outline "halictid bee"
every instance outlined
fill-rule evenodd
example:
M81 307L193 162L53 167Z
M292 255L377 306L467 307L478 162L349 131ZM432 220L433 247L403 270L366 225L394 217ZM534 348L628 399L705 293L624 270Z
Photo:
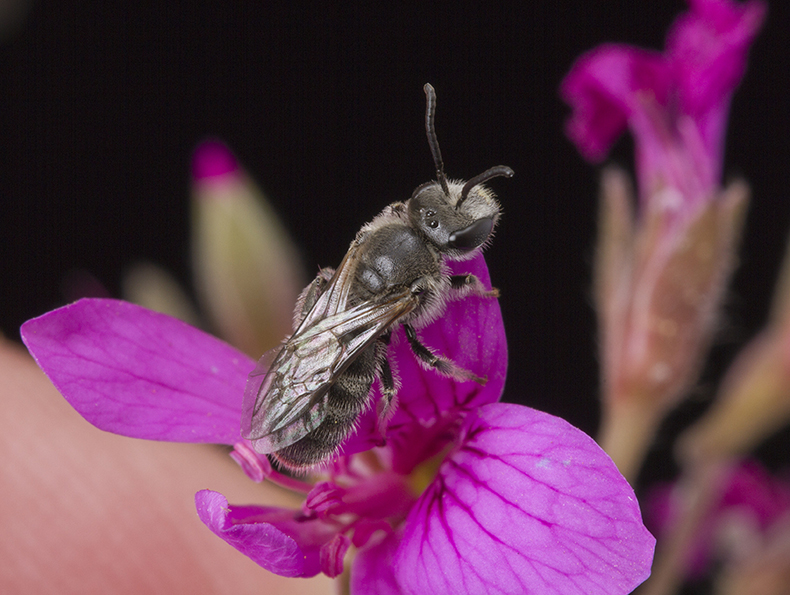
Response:
M500 207L492 192L481 184L497 176L511 177L514 171L504 166L493 167L465 183L447 180L434 126L436 96L432 85L426 84L426 130L437 173L437 180L419 186L408 201L392 203L358 232L338 269L324 268L302 293L295 306L293 334L280 347L263 356L249 378L245 392L242 435L251 441L256 452L270 455L286 468L301 471L331 459L347 436L354 430L357 419L371 405L372 383L378 377L382 387L382 402L377 405L382 425L389 419L398 385L388 360L387 351L393 329L402 324L410 347L422 366L462 381L486 382L423 345L415 331L440 316L448 299L473 294L496 298L497 291L488 291L474 275L449 275L444 262L471 259L488 241L500 215Z

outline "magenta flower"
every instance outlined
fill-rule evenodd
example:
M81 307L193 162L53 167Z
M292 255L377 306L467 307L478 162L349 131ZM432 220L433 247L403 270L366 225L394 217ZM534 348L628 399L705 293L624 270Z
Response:
M684 397L695 383L715 330L726 285L735 265L741 226L748 198L748 186L739 180L722 189L720 184L727 117L731 97L744 72L748 50L763 21L766 7L758 0L742 4L727 0L689 0L690 10L679 17L669 31L664 53L609 43L580 56L562 83L561 94L574 110L565 129L586 159L602 161L619 135L629 128L634 138L639 207L634 215L629 181L623 172L611 168L603 176L602 206L594 276L594 288L601 340L603 420L599 440L627 477L634 478L662 417Z
M587 436L560 419L522 406L498 403L504 386L507 357L501 314L496 299L470 298L449 304L445 316L421 332L424 342L489 381L486 385L456 382L421 369L403 338L393 341L392 355L402 381L398 408L381 437L374 410L363 416L358 431L344 445L344 455L307 481L281 476L239 436L244 384L255 362L219 340L170 317L115 300L83 300L24 323L21 334L32 354L67 400L93 425L115 433L147 439L234 445L233 457L253 480L270 479L306 494L301 510L231 504L219 493L205 489L195 496L199 517L213 532L266 569L285 576L338 575L349 566L352 593L520 593L607 594L628 593L648 576L655 542L643 525L635 495L608 457ZM482 255L471 261L451 264L453 273L472 272L488 284L488 275Z
M727 0L689 0L691 10L677 19L667 36L666 49L661 53L625 45L607 44L580 57L562 83L561 95L575 110L567 125L567 132L582 154L591 161L601 161L619 135L629 126L635 138L637 171L642 201L648 200L662 188L669 187L680 192L683 203L689 206L714 198L720 183L725 132L731 96L743 76L749 47L760 28L766 11L765 5L757 0L742 4Z
M731 464L722 471L713 492L716 496L711 503L694 534L694 542L690 544L687 565L690 576L699 577L709 569L713 560L721 550L727 549L728 533L732 534L736 528L740 543L736 544L740 549L752 547L775 527L790 520L790 482L787 477L775 477L755 461L748 460ZM678 521L685 496L680 485L666 484L654 489L650 495L646 512L649 521L659 535L669 532Z

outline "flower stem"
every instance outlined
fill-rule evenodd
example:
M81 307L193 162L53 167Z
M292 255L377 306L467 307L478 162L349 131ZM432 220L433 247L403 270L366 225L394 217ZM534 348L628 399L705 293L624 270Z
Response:
M650 401L639 399L621 399L605 401L602 423L597 440L602 448L612 459L624 477L633 485L663 416L660 408Z

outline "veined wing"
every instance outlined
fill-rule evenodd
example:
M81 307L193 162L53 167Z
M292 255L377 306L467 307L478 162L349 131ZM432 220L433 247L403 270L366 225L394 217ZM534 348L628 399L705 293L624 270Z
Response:
M348 290L341 291L342 286L350 286L354 267L352 257L358 247L354 241L327 286L286 343L269 351L262 356L248 378L243 401L241 433L243 437L254 440L277 431L269 426L283 427L300 415L314 409L305 421L306 429L297 433L305 434L314 429L325 415L323 411L326 393L332 381L332 372L328 364L342 356L342 346L335 335L324 337L324 349L323 358L319 349L313 350L311 379L299 387L293 386L290 380L299 366L297 350L311 327L329 317L343 312L348 296ZM278 409L283 417L277 423L275 413L268 414L271 420L264 424L266 411ZM299 440L283 437L281 447ZM291 402L298 405L289 410ZM313 332L308 335L314 337L318 333Z
M334 381L360 353L382 334L391 324L414 309L417 303L408 288L379 302L366 302L323 318L316 318L307 326L303 323L273 358L264 355L255 371L250 375L245 392L243 421L248 427L242 427L243 436L253 441L255 450L261 453L274 452L299 440L317 428L326 416L328 390Z
M311 327L321 321L348 310L348 299L353 282L357 262L355 255L359 247L355 240L352 244L321 295L300 324L293 336L299 335L303 330Z

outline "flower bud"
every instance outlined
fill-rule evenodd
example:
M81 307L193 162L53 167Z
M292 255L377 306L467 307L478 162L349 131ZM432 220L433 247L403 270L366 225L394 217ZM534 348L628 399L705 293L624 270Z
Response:
M741 351L725 376L716 399L707 413L679 438L678 451L680 458L688 464L707 459L724 459L746 454L767 437L790 422L790 246L782 266L782 270L775 294L771 315L767 327Z
M605 449L628 473L640 460L657 425L665 414L693 387L717 326L720 306L727 282L734 267L748 191L745 183L735 182L714 199L701 204L685 216L676 212L681 203L673 197L673 189L667 188L650 200L637 223L631 222L624 173L609 170L605 175L601 229L595 269L595 294L602 340L604 420L602 440Z
M216 141L208 141L197 147L193 162L193 224L192 228L193 264L197 289L219 334L243 351L256 358L273 347L291 332L292 309L298 295L305 283L297 252L272 209L255 185L240 168L227 147Z

